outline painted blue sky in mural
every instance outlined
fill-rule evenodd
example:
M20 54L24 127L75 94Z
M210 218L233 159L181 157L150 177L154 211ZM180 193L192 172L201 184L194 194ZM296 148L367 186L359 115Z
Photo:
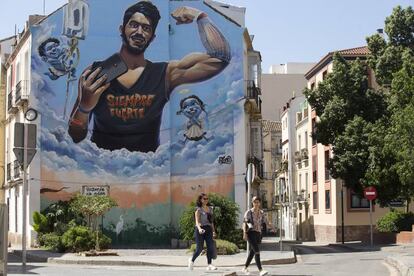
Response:
M206 52L199 38L196 23L176 26L174 21L169 15L174 8L184 5L190 5L206 12L223 33L229 42L232 50L232 60L228 67L217 76L205 82L180 86L176 88L164 109L161 130L161 145L155 153L130 152L124 149L112 151L100 149L87 138L78 144L74 144L67 132L67 121L62 117L65 104L66 76L53 81L46 75L49 65L40 59L37 49L41 42L50 37L55 37L66 43L65 38L61 36L63 12L59 10L33 30L32 51L32 80L33 101L43 115L40 142L43 165L57 172L79 171L79 178L89 181L105 179L109 183L121 183L132 184L165 181L171 176L186 177L215 176L232 172L232 165L218 165L219 156L228 155L233 156L234 125L242 118L238 103L243 99L243 59L242 29L215 12L200 1L189 1L171 2L170 6L164 1L153 1L159 9L162 17L157 29L156 38L145 53L146 58L152 61L165 61L179 59L192 52ZM122 41L118 30L125 9L135 2L127 0L117 1L115 5L107 6L105 1L89 1L90 11L89 31L86 40L79 40L80 60L76 70L76 76L80 75L83 69L96 60L102 60L119 50ZM187 118L176 114L180 109L180 100L190 95L196 95L205 103L208 116L207 132L215 138L210 140L190 141L182 145L178 144L185 130ZM77 81L71 83L69 91L68 110L72 107L77 95Z

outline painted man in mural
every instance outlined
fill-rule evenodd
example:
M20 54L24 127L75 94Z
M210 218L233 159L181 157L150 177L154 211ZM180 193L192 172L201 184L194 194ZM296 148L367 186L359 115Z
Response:
M158 8L148 1L140 1L126 10L124 14L123 23L119 28L123 42L119 54L127 66L127 71L109 83L105 83L109 73L98 77L102 69L89 66L82 75L79 81L79 93L69 121L69 133L75 143L82 141L87 136L89 119L93 117L93 127L91 139L98 147L110 150L125 148L131 151L147 152L156 150L159 145L159 138L162 113L164 106L169 100L171 92L179 85L199 82L209 79L218 74L229 64L231 57L229 44L217 27L212 23L207 14L191 7L180 7L172 13L172 17L177 21L177 25L196 22L202 43L206 49L206 53L192 53L177 61L153 63L144 57L145 50L155 38L155 32L160 16Z

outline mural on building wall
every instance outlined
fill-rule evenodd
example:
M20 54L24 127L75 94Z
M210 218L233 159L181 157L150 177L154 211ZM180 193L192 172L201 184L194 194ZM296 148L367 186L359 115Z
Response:
M32 90L30 102L41 114L40 139L40 179L33 179L41 183L41 208L58 199L68 200L76 193L87 190L108 193L120 204L103 219L105 231L117 244L151 244L168 243L176 230L179 216L185 206L200 192L215 192L234 197L234 168L232 162L223 162L223 156L232 160L236 134L233 127L242 117L242 110L238 110L238 103L243 97L243 58L242 29L202 1L143 1L121 0L116 2L105 0L76 0L58 10L32 29Z

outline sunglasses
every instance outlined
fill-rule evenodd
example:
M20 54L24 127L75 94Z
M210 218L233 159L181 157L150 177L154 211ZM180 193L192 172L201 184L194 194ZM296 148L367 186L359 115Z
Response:
M209 198L203 198L203 200L209 200Z

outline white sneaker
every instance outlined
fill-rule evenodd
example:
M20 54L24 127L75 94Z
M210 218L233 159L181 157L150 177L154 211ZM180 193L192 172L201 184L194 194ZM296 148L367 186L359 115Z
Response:
M249 270L245 267L242 269L242 273L244 273L244 275L250 275L250 274Z
M193 263L191 256L188 260L188 268L189 270L193 270L194 261Z
M259 275L262 276L268 275L268 272L264 270L261 270Z
M217 267L214 266L210 264L210 265L207 266L206 270L209 270L207 271L212 270L217 270Z

